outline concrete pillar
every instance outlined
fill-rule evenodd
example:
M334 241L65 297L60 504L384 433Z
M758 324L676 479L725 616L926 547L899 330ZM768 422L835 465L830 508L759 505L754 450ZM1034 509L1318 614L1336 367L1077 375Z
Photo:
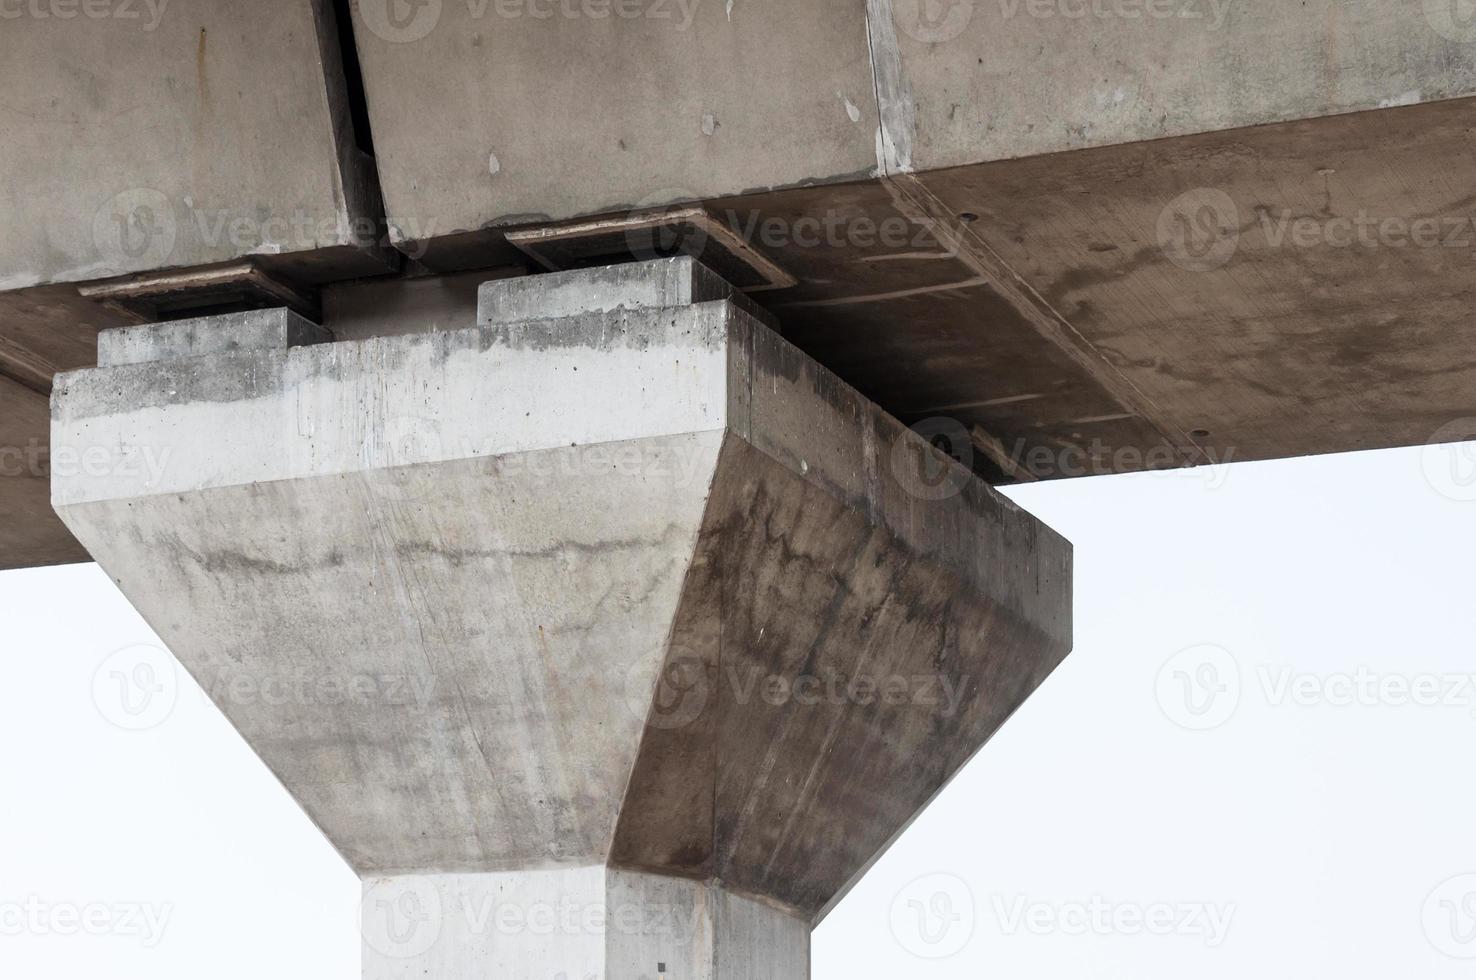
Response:
M476 327L338 343L279 311L141 328L104 342L104 367L58 377L53 399L53 440L85 458L127 456L136 466L79 467L53 479L56 509L364 880L365 977L792 978L808 976L808 931L1070 650L1070 545L778 337L747 302L688 258L486 283Z
M731 892L713 882L594 866L487 873L366 878L362 905L365 980L429 977L586 978L722 978L726 980L788 980L809 976L810 924L804 917Z

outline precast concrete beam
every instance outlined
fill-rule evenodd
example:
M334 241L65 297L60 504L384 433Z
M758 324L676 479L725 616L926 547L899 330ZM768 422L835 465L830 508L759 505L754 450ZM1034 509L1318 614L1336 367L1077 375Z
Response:
M0 374L45 391L49 370L88 366L95 329L120 321L64 285L137 271L87 288L92 297L170 316L272 304L261 293L297 292L298 308L344 339L473 325L477 277L609 262L688 249L716 264L784 324L784 337L903 422L948 429L962 459L989 481L1043 480L1443 442L1463 437L1475 372L1464 259L1476 243L1464 187L1447 178L1468 166L1476 75L1476 24L1440 0L883 0L487 0L327 4L326 0L200 1L187 5L103 5L64 19L57 4L29 4L0 37L0 79L12 83L0 167L25 177L6 214L18 232L0 245ZM0 529L0 564L65 561L78 553L60 525ZM411 257L403 277L363 279L390 268L352 234L361 215ZM243 265L260 277L241 304L193 291ZM48 156L65 144L81 164L57 169ZM351 5L352 49L332 14ZM184 302L160 289L192 282Z
M1070 650L1070 545L810 360L720 292L707 272L688 258L484 284L476 328L296 347L266 312L216 322L251 343L209 354L168 327L131 338L132 362L59 376L53 399L53 440L83 455L130 452L138 465L57 475L52 496L58 512L378 897L412 923L438 922L444 944L379 961L366 930L366 976L478 975L524 956L596 977L654 976L659 962L675 977L802 977L807 970L804 935ZM683 932L581 935L565 944L474 934L455 895L517 897L569 888L579 903L633 888L679 910ZM427 878L443 910L426 919Z
M801 4L772 0L621 0L612 4L582 0L497 0L419 4L413 10L380 0L358 3L354 20L392 235L432 261L461 235L489 241L486 229L732 194L743 190L867 178L877 173L877 117L864 0L830 0Z
M388 211L399 239L459 259L458 238L496 241L486 230L696 200L910 175L987 163L1476 96L1476 28L1445 0L1314 0L1291 7L1276 0L825 0L800 5L776 0L500 0L421 4L409 12L383 0L365 0L354 21Z
M251 3L142 1L76 5L38 1L8 4L0 15L0 76L8 96L0 114L6 138L0 141L0 173L25 178L4 196L5 236L0 241L0 291L257 258L263 265L309 282L388 272L375 165L356 139L346 90L340 34L330 0L257 0Z

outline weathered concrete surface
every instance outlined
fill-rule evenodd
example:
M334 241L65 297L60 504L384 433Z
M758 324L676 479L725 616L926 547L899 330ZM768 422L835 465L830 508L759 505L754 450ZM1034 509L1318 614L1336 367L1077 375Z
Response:
M456 331L129 364L60 376L54 397L54 437L84 454L101 447L147 448L153 465L54 480L57 510L349 861L363 875L479 874L602 865L716 885L813 924L1070 649L1070 546L726 300L492 324ZM677 303L700 294L702 273L687 259L641 267ZM483 319L527 302L527 281L503 280L482 288ZM641 271L585 274L595 295ZM564 313L571 281L550 279L551 308Z
M4 502L0 524L0 570L88 560L87 553L61 524L49 504L51 453L47 436L48 416L46 396L9 378L0 376L0 502Z
M386 22L383 1L364 4L355 20L389 215L401 226L400 239L418 242L501 226L776 189L938 169L1476 95L1475 32L1445 0L1312 0L1292 8L1274 0L835 0L803 5L764 0L733 3L636 0L621 4L490 2L483 4L422 4L407 24Z
M172 321L106 330L100 333L98 340L97 366L103 368L156 361L166 361L246 350L278 350L332 341L329 331L284 308Z
M1206 432L1194 440L1223 459L1250 460L1423 444L1451 420L1472 415L1476 380L1476 330L1469 312L1476 297L1468 272L1476 251L1476 215L1466 183L1453 177L1476 148L1469 125L1476 103L1467 100L1356 114L1129 147L1114 147L928 175L925 184L946 211L972 209L982 217L968 227L973 249L999 256L1074 333L1102 371L1113 370L1167 427ZM1042 387L1008 387L1000 395L1042 392Z
M804 980L809 974L809 922L735 894L711 883L590 866L498 873L365 879L363 914L365 980L434 976L457 980L487 977L533 977L688 978L692 980Z
M1445 0L1310 0L1293 4L1272 0L969 0L953 4L887 0L901 28L895 32L898 64L878 56L878 82L889 143L898 147L899 169L929 170L1328 116L1395 105L1429 103L1476 94L1476 28L1458 3ZM947 12L930 26L912 12L919 7ZM909 101L888 106L887 92Z
M0 293L0 567L4 569L87 561L87 554L66 529L49 505L50 439L47 401L55 372L90 366L94 363L97 329L120 322L118 316L80 298L62 286L14 293Z
M670 260L652 261L487 282L479 289L477 322L485 325L642 309L678 307L717 301L728 301L774 329L777 325L761 308L706 267L685 255Z
M335 283L350 272L318 263L334 247L257 257L328 285L321 296L327 327L345 339L473 326L475 274L420 275L527 261L501 237L510 226L593 214L616 218L655 203L691 198L798 281L796 287L755 295L798 347L907 424L939 420L974 440L960 455L988 480L1044 479L1419 444L1469 414L1473 365L1466 258L1476 247L1476 216L1458 179L1470 162L1476 28L1445 0L1317 0L1291 8L1271 0L829 0L820 4L655 0L632 4L509 2L396 6L366 0L354 15L381 171L402 246L425 262L413 278ZM188 176L158 140L118 134L116 65L134 89L157 80L112 47L118 24L19 20L1 41L5 70L52 79L53 34L68 66L84 55L96 84L55 79L56 107L21 92L10 162L24 177L10 198L24 258L41 235L79 276L75 235L47 225L109 197L89 185L51 206L55 169L44 161L58 131L103 116L95 146L114 163L96 174L158 173L187 190L221 176L255 216L322 194L350 129L328 78L331 142L304 135L304 78L333 75L325 53L302 43L309 5L292 6L252 43L294 65L248 87L211 87L214 115L202 115L194 61L204 25L207 79L244 77L237 43L251 14L203 2L172 14L138 48L163 70L170 119L149 131L192 148ZM81 367L102 314L49 286L0 293L0 373L43 392L53 369ZM35 561L66 560L77 551L52 521L52 550L29 551ZM1403 231L1339 245L1349 222ZM0 254L0 284L31 282L35 273ZM290 114L291 148L267 129ZM1436 245L1408 233L1432 221ZM210 138L228 120L238 144ZM1312 222L1310 242L1291 233L1295 222Z
M801 5L780 0L639 0L606 5L603 17L577 3L439 3L422 5L403 27L386 21L384 2L360 3L354 20L390 222L399 241L414 241L501 226L772 187L869 175L876 170L876 115L863 0L829 0Z
M330 286L322 289L323 324L339 340L357 340L422 332L455 330L473 326L477 321L477 291L483 283L500 276L519 276L527 273L523 267L505 267L497 269L404 279L363 280Z
M885 474L881 497L867 499L865 488L820 486L787 478L798 448L732 441L719 464L693 569L689 571L650 725L630 784L612 856L616 864L716 877L739 891L765 896L819 919L933 795L1046 677L1058 659L1037 651L1070 647L1063 609L1070 601L1069 563L1049 534L1028 521L980 522L982 495L949 517L909 502ZM781 682L793 689L776 701L768 685Z
M966 432L979 426L1011 449L1047 447L1054 457L1064 447L1134 447L1143 450L1191 444L1189 436L1159 431L1149 412L1137 410L1123 397L1121 375L1111 355L1082 344L1071 328L1023 303L1020 283L1003 265L987 272L957 240L964 227L952 213L924 212L884 184L868 183L745 196L709 205L721 220L750 234L801 281L796 288L762 297L784 325L785 337L907 424L949 418ZM959 212L985 213L993 197L984 192L956 203ZM973 463L993 479L1009 478L976 450ZM1067 475L1047 469L1040 478Z
M389 267L376 251L378 204L372 162L355 147L346 108L337 28L326 0L258 0L253 2L103 4L54 15L50 4L15 5L0 31L0 79L7 94L0 112L6 137L0 144L0 172L17 177L0 188L0 212L6 233L0 241L0 289L101 279L131 272L195 266L257 254L295 267L306 279L382 273Z

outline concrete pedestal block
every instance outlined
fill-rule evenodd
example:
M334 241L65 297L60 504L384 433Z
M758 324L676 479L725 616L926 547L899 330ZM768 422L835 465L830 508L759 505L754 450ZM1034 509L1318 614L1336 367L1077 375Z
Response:
M153 465L79 470L53 479L55 508L351 864L368 881L417 875L481 895L492 881L530 882L587 896L625 881L706 910L713 955L616 933L572 943L607 958L587 975L636 978L667 962L669 977L803 976L798 951L752 973L794 924L813 925L1070 650L1070 545L725 299L694 303L703 271L684 258L587 276L594 294L625 282L598 312L531 319L540 280L500 281L483 287L481 327L293 348L282 330L275 346L126 364L60 376L53 399L53 440L85 457L141 452ZM444 976L496 975L521 946L452 932L422 966ZM546 285L563 296L576 285L556 275ZM366 959L367 977L400 967ZM513 303L529 317L493 323Z
M323 328L284 308L195 318L104 330L99 333L97 359L100 368L147 362L176 360L251 349L278 350L330 341L333 337Z

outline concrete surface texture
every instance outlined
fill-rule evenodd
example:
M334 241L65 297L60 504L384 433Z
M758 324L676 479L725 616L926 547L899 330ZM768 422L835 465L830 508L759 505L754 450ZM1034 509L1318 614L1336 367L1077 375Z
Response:
M401 30L370 15L385 4L366 3L356 24L387 209L404 229L435 221L438 235L697 199L932 170L1476 95L1475 32L1452 5L1430 0L1312 0L1292 7L1270 0L833 0L801 5L775 0L634 0L613 4L489 1L423 5Z
M483 325L453 331L142 361L59 376L53 398L54 445L97 464L52 477L56 510L350 863L366 879L468 875L444 886L482 894L546 886L542 873L591 877L577 889L653 888L706 923L670 961L718 965L667 976L805 976L800 928L815 923L1070 650L1071 546L726 299L701 303L707 274L686 258L486 284L479 295ZM618 976L667 952L661 943L607 931L604 944L578 938ZM726 966L723 937L770 951L773 972ZM554 319L505 320L506 310L537 313L532 283L545 283ZM424 952L437 970L464 963L465 949ZM218 321L223 331L262 330L265 314ZM158 354L181 353L166 330ZM580 295L603 313L577 313Z
M0 201L17 232L0 249L0 375L0 412L31 419L54 371L89 366L96 330L121 321L65 283L243 258L317 302L325 328L346 340L474 326L476 282L528 274L533 262L506 237L628 220L688 200L796 284L749 297L796 346L905 424L950 430L957 456L989 482L1048 479L1426 443L1473 413L1467 257L1476 246L1476 219L1461 180L1472 150L1468 121L1476 88L1476 25L1447 0L843 0L492 0L457 3L197 0L143 19L22 16L0 38L8 139L0 163L23 178ZM0 500L40 525L0 521L0 568L79 559L84 552L39 502L34 480L0 481ZM304 216L337 228L345 217L389 224L405 266L350 239L315 234ZM89 166L49 167L48 153L80 132ZM612 253L583 256L601 265L631 258L615 233ZM46 440L43 427L28 427L8 447ZM223 312L205 301L180 317Z
M372 274L389 268L376 251L379 203L371 162L355 147L345 104L337 27L328 0L258 0L252 3L103 4L50 16L51 3L8 6L0 36L0 58L8 93L3 110L7 138L0 142L0 172L24 179L6 182L6 236L0 244L0 289L96 280L133 272L202 265L257 254L270 258L298 253L305 265L332 266L338 274Z
M98 336L97 366L102 368L153 361L172 360L243 350L279 350L329 341L333 338L323 328L284 308L172 321L102 331Z
M801 980L809 976L810 927L806 921L762 903L737 896L709 882L589 866L512 872L365 879L362 906L364 977L369 980L421 977L579 977L718 980Z

